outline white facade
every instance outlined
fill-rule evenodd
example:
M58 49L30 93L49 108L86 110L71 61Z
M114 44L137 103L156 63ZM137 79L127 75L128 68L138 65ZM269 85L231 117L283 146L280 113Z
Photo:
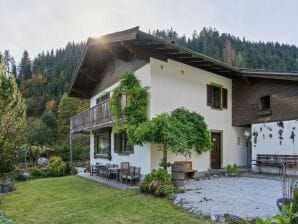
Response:
M258 154L262 154L285 155L298 155L298 142L296 138L298 129L298 120L289 120L291 121L273 122L264 123L256 124L252 124L251 132L252 150L252 159L255 160ZM262 167L262 171L269 171L271 172L278 171L277 169L271 168ZM253 167L254 169L258 169L254 166Z
M246 165L247 160L246 155L247 151L246 146L246 139L243 134L246 129L232 126L232 81L231 79L171 60L166 62L151 58L149 63L134 72L136 76L141 82L141 86L150 86L150 96L148 112L149 119L163 112L169 112L179 107L184 107L192 111L196 111L204 117L209 129L210 130L222 132L222 167L235 163L239 165ZM94 139L91 133L90 156L90 160L91 164L98 162L108 163L107 162L119 164L120 162L127 161L136 166L140 166L142 175L150 172L152 168L157 168L162 156L160 151L157 150L157 146L149 145L141 146L135 146L133 154L127 155L119 155L113 151L113 134L112 137L111 150L112 160L98 159L94 159ZM218 110L209 108L206 103L207 95L206 85L211 83L215 83L222 86L228 90L228 109ZM193 169L200 171L205 171L210 168L210 151L201 155L194 151L191 160L193 165ZM91 98L90 107L95 106L97 97L113 90L117 83ZM187 160L182 156L178 156L169 152L168 158L170 162Z

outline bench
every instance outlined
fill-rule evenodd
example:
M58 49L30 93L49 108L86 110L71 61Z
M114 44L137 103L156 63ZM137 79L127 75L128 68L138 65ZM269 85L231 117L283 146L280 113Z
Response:
M281 173L281 169L284 168L293 168L298 166L298 155L286 155L266 154L257 154L257 156L256 160L252 160L256 162L254 163L256 164L252 164L258 166L259 170L259 174L261 172L261 168L262 166L269 167L275 167L279 168L279 174Z

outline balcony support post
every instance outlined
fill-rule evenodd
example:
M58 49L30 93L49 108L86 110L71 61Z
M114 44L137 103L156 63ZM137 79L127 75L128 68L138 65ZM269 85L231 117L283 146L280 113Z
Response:
M73 159L73 151L72 138L72 134L70 131L69 141L70 139L70 156L69 154L70 162L69 160L70 164L70 167L72 167Z

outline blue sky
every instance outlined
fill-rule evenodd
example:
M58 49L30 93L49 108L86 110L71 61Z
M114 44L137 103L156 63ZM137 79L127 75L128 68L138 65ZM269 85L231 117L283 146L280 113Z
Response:
M179 33L190 36L194 30L200 31L204 26L215 28L220 32L227 32L250 40L275 41L298 45L298 1L294 0L186 0L118 0L59 0L0 0L0 53L8 48L18 62L24 49L28 49L31 59L42 51L65 46L68 41L82 41L88 38L133 27L139 25L141 30L146 31L156 29L166 29L172 27Z

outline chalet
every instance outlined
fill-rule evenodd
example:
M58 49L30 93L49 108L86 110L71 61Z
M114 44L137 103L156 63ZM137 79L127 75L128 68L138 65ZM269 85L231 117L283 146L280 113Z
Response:
M298 74L286 72L274 72L263 70L248 70L236 68L222 62L182 47L172 42L168 42L141 31L138 27L131 29L106 35L99 38L89 38L77 68L73 75L68 96L81 98L90 100L90 109L74 116L70 121L70 133L86 133L90 135L90 164L98 162L118 164L127 161L141 168L141 173L145 174L158 167L161 155L154 145L148 144L141 146L126 147L125 134L117 135L113 128L114 122L109 112L108 99L124 73L133 72L140 81L141 85L150 87L150 95L148 113L149 119L163 112L169 112L179 107L184 107L192 111L196 111L204 117L210 131L214 149L210 152L201 154L193 153L191 160L193 168L201 172L211 169L219 169L235 163L241 166L251 166L252 160L256 159L257 154L298 154L298 142L295 138L298 126ZM170 162L185 160L183 156L172 154L168 156ZM120 141L125 144L116 144L116 138Z

